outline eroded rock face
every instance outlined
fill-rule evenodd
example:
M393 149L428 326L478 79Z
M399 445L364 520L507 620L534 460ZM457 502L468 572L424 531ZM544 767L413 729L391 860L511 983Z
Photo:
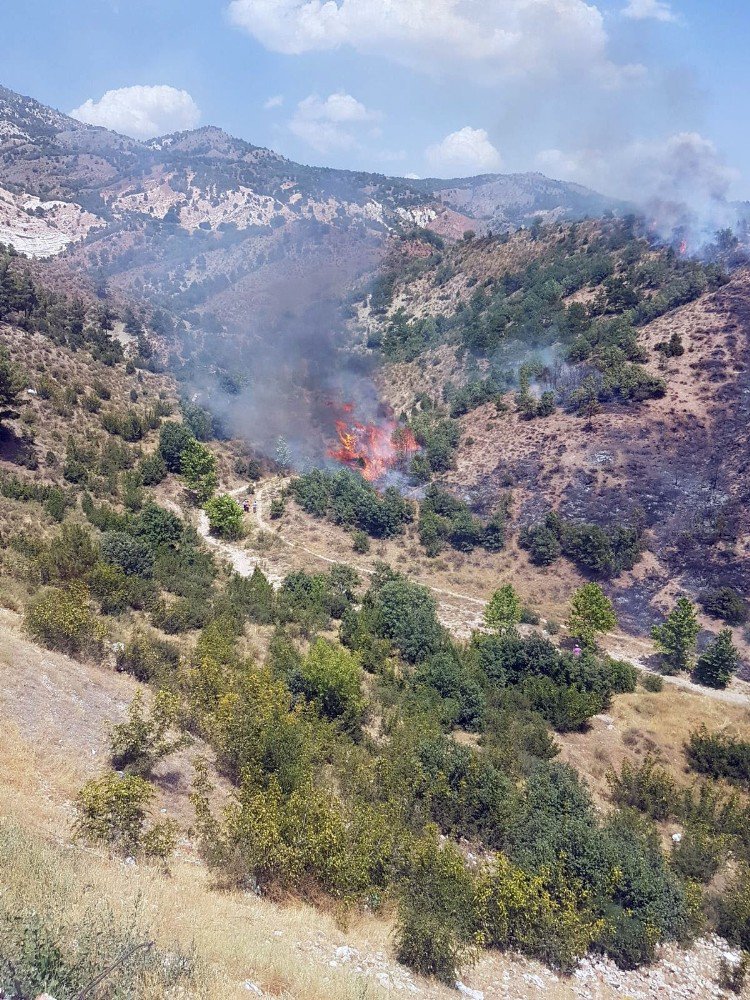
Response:
M17 194L0 187L0 242L10 245L19 252L33 258L43 258L57 255L67 248L70 244L84 239L91 230L104 225L104 220L87 211L77 204L60 200L45 201L37 197L23 193Z

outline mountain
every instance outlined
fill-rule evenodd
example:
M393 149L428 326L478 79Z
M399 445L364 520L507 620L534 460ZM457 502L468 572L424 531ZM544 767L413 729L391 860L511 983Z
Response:
M549 180L540 174L492 175L453 181L415 181L369 173L299 165L272 151L251 144L210 126L141 143L99 127L89 126L5 88L0 88L0 186L5 189L1 236L19 249L38 256L49 255L103 227L136 227L161 221L191 233L200 228L212 232L231 228L253 234L306 219L338 226L354 224L380 234L403 224L425 226L456 237L474 222L511 226L527 223L536 213L554 218L597 214L614 203L579 186ZM25 213L39 219L30 233L21 216ZM41 234L56 229L59 239L45 241Z
M508 175L494 174L448 180L427 179L417 182L418 186L453 210L484 221L488 229L515 227L527 224L537 216L546 221L553 221L562 218L598 217L611 210L627 210L626 204L601 195L581 185L551 179L540 173L531 172Z

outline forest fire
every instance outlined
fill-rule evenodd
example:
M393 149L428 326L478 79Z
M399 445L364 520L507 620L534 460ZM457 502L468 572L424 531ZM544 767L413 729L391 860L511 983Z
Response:
M377 482L391 470L397 468L408 469L410 458L420 449L411 429L398 425L394 420L388 420L381 424L367 424L339 419L334 422L339 446L332 446L328 451L328 456L357 471L369 482ZM342 412L348 414L353 412L353 404L347 403L341 407Z

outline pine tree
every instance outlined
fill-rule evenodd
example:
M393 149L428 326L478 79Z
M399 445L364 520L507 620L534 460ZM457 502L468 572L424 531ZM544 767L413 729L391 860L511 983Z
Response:
M695 651L699 627L696 614L696 608L688 598L680 596L675 606L663 624L652 629L652 636L662 656L664 666L669 674L690 669Z
M487 627L502 634L511 629L520 622L521 614L521 600L511 584L507 584L495 591L485 609L484 618Z
M0 350L0 420L18 415L13 408L19 403L18 397L24 385L24 375L20 368L12 362L5 351Z
M732 633L730 629L724 629L699 657L692 677L697 683L714 688L725 688L738 667L739 663L738 652L732 641Z
M571 636L577 639L587 648L595 648L597 635L611 631L618 623L612 603L605 595L600 586L594 583L589 583L579 588L573 595L568 625Z

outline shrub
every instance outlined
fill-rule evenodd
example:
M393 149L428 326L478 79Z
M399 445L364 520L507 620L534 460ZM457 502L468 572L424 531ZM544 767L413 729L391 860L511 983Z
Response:
M127 720L113 727L110 739L111 764L117 770L123 770L130 774L148 778L157 763L174 752L185 744L185 738L174 736L173 731L177 723L180 703L177 695L163 690L156 694L148 716L144 714L143 697L137 692L129 707Z
M658 765L654 757L648 756L639 767L627 760L623 762L620 774L610 773L607 777L610 786L612 798L616 804L637 809L655 820L664 820L673 814L678 805L677 788L673 779L666 770Z
M747 621L749 615L748 606L742 595L730 587L724 586L702 592L699 596L699 600L705 612L714 617L721 619L730 625L741 625Z
M586 691L576 686L556 683L550 677L527 677L521 684L519 689L531 708L548 721L553 728L560 732L580 731L586 727L590 718L604 711L606 703L602 695L594 691Z
M699 772L717 778L723 778L741 783L750 783L750 741L740 739L727 732L719 732L710 734L704 725L692 733L685 747L686 756L690 767Z
M353 550L359 554L367 554L370 550L370 542L366 533L358 529L353 534Z
M579 909L580 889L577 895L571 886L558 881L555 885L546 875L533 875L513 866L505 855L499 854L492 866L478 877L475 900L480 938L484 945L502 950L514 950L564 971L572 969L578 958L584 955L601 928L592 915Z
M76 836L90 844L109 846L128 854L134 854L139 850L150 806L155 793L153 787L142 777L127 775L122 778L112 772L101 777L87 781L77 795L74 803L76 814L74 829Z
M709 884L721 867L726 849L725 843L726 838L716 835L704 824L690 824L684 829L680 842L673 847L671 861L673 867L683 879L698 883Z
M149 501L144 506L132 525L134 533L155 553L165 547L175 545L183 536L183 524L180 518L170 511Z
M432 976L450 985L455 983L459 969L474 956L474 890L473 881L458 850L450 844L440 847L434 834L429 832L415 845L409 864L409 872L401 892L396 929L396 952L398 960L423 975Z
M149 487L155 486L161 483L165 478L168 472L167 465L161 453L157 451L153 454L144 458L141 462L139 467L143 485Z
M645 671L640 673L640 680L644 689L652 693L659 693L663 691L664 685L663 678L659 675Z
M390 580L377 589L373 597L373 627L376 635L391 641L408 662L416 662L436 651L442 641L443 633L437 618L437 611L434 597L427 588L411 582L401 576Z
M625 693L630 693L635 692L639 675L638 669L629 662L607 658L606 665L612 692L616 694Z
M721 989L728 990L736 994L742 994L750 967L750 953L743 951L738 961L731 961L725 957L721 957L719 969L719 985Z
M145 682L153 681L160 682L165 680L175 673L179 663L179 651L173 644L161 639L155 634L149 634L145 632L134 632L129 640L116 656L117 671L130 673L140 681Z
M141 540L126 532L115 531L104 534L101 547L102 558L107 562L119 568L128 576L135 576L148 577L152 574L154 559L151 549Z
M444 703L443 707L447 715L446 722L450 725L458 725L472 730L479 729L486 702L484 693L479 685L467 672L455 657L447 651L433 656L419 667L415 675L415 683L430 687L439 694Z
M362 672L358 656L341 647L334 646L323 639L318 639L302 662L299 673L301 692L317 706L322 715L332 720L339 720L348 731L354 732L359 728L364 710L364 702L361 689L361 678Z
M718 917L717 926L718 932L733 944L742 948L746 951L750 951L750 865L742 862L737 868L727 888L718 903Z
M557 532L546 524L541 524L533 527L524 529L520 538L521 545L529 551L531 560L536 565L551 565L563 552Z
M91 570L98 560L98 551L89 531L79 525L64 524L59 535L52 539L48 546L40 552L37 558L42 582L47 583L54 581L73 581L82 578Z
M27 607L25 619L26 628L33 639L49 648L73 655L92 655L100 650L106 631L103 625L97 621L90 608L87 591L80 586L75 585L65 589L51 588L36 596Z
M260 624L269 624L273 621L276 605L276 597L274 588L258 567L256 566L251 577L242 577L237 574L233 574L228 583L224 596L230 608L251 621Z
M243 511L240 505L231 497L227 495L221 495L208 500L204 506L209 522L211 532L221 537L231 539L237 539L241 537L244 531L243 518Z
M154 563L154 577L165 590L183 597L198 597L205 600L209 600L217 570L211 552L185 541L176 548L170 547L161 547Z
M523 605L520 612L520 616L519 620L521 624L524 624L536 626L540 624L540 618L537 612L536 612L527 605Z

